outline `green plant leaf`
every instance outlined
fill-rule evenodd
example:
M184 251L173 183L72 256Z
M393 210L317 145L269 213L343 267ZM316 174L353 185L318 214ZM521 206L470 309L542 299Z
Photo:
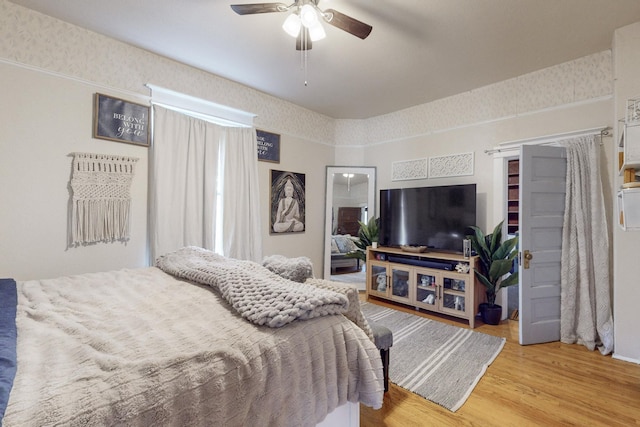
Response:
M476 271L476 276L479 280L487 289L488 290L493 290L494 288L494 284L485 276L479 271L478 270L474 268L475 273Z
M490 252L491 254L495 253L498 247L500 246L502 238L502 226L504 221L501 221L494 229L492 233L486 237L490 239L491 243L490 244Z
M510 257L513 253L513 251L516 246L519 238L515 237L510 239L506 240L498 247L497 247L492 256L493 260L502 259L506 259Z
M512 268L513 264L512 260L504 259L499 260L494 260L491 265L489 277L495 284L503 276L508 273L509 273Z
M500 282L500 288L509 287L507 286L517 285L519 282L519 273L516 271L510 275Z
M366 248L371 245L373 241L378 241L379 227L379 220L376 218L370 218L366 224L361 221L357 221L360 227L358 231L358 240L354 242L358 250L347 253L346 256L352 258L357 258L366 261Z
M472 247L477 254L480 261L478 269L474 268L477 278L486 288L487 299L490 304L494 303L497 292L503 287L511 286L518 283L518 272L508 275L511 271L513 267L513 263L518 254L517 248L518 242L518 236L502 241L502 228L505 221L501 221L498 225L495 226L491 234L485 235L479 227L475 226L470 226L474 234L467 236L471 241Z
M472 248L478 255L482 266L481 270L484 274L488 274L490 266L491 255L489 254L491 253L486 243L486 238L483 233L481 229L475 226L469 227L474 231L474 235L467 236L471 241Z

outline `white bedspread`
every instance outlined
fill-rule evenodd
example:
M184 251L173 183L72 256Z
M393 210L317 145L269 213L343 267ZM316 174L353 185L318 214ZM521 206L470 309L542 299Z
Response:
M178 280L156 268L145 268L18 283L18 370L4 420L4 427L133 425L142 426L311 426L322 420L328 412L347 401L360 402L375 408L382 407L382 369L378 351L363 331L340 314L296 322L277 329L255 325L244 320L217 294L207 287Z

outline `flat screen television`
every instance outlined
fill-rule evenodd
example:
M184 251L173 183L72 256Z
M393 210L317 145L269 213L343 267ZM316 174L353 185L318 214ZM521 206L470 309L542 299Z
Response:
M383 246L397 247L402 245L417 246L426 246L430 249L458 253L463 253L463 239L472 232L468 227L476 224L476 184L457 185L393 189L380 190L380 214L379 243Z

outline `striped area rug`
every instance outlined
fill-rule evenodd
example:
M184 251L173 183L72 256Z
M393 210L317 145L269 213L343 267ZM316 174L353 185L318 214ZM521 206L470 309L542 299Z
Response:
M362 311L369 321L384 325L393 332L393 345L390 352L389 380L397 385L413 392L454 412L462 406L488 367L499 354L505 343L505 339L446 324L411 314L365 302L362 306Z

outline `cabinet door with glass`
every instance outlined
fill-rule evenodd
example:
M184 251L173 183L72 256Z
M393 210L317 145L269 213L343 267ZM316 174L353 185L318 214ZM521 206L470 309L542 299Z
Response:
M439 278L440 274L435 272L434 270L430 270L417 268L415 272L416 281L415 286L416 293L415 291L416 298L415 305L421 307L431 310L436 309L438 304L438 292Z
M470 276L469 274L459 274L452 272L443 272L442 277L440 311L444 313L448 312L452 314L457 315L468 313L468 309L472 309L472 307L467 307L466 294L467 288L471 289L469 284Z
M370 261L370 267L367 272L367 290L371 295L389 298L391 294L390 290L389 281L387 276L388 266L388 262Z
M389 270L391 293L391 299L399 302L410 303L412 294L411 292L412 282L412 268L403 266L398 264L390 264Z

